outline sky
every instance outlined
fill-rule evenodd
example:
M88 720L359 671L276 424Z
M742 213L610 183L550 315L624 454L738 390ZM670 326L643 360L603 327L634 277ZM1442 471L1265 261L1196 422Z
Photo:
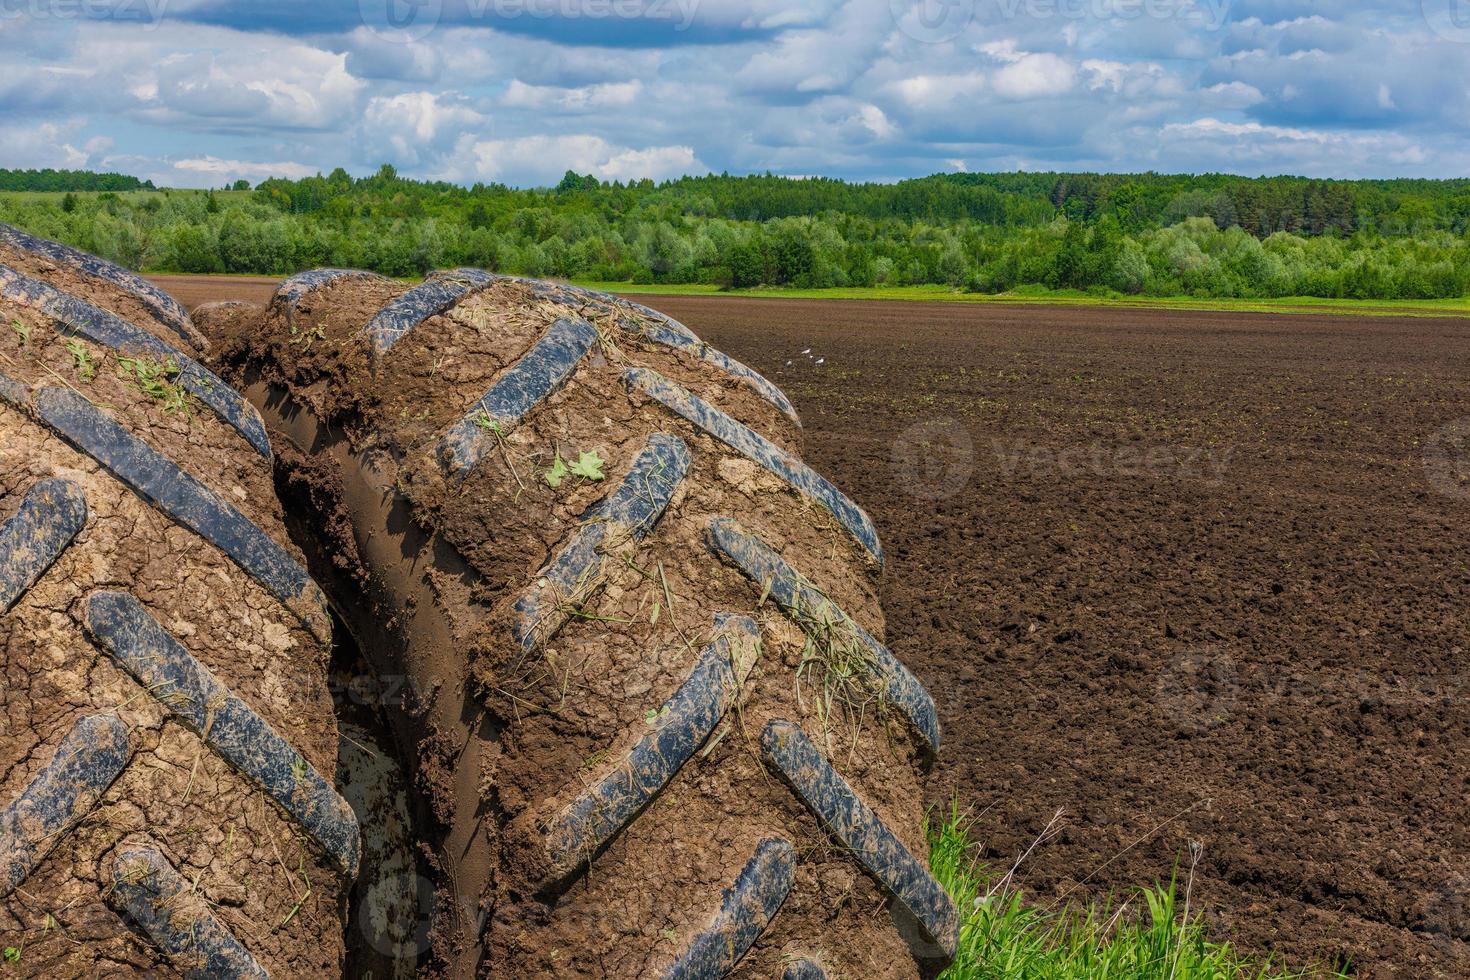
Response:
M299 177L341 166L362 175L387 162L412 177L531 186L554 184L567 169L618 181L728 171L888 180L952 171L1067 170L1280 173L1327 177L1466 176L1470 166L1470 0L687 0L0 0L0 167L83 168L126 172L169 186L219 186L240 178Z

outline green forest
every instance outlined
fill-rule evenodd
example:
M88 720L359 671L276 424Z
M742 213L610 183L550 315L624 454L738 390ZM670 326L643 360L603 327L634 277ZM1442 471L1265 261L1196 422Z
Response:
M99 173L86 171L46 169L42 170L12 170L0 169L0 191L60 192L69 191L113 191L154 190L154 184L131 176L115 173Z
M445 266L470 265L516 274L612 282L816 288L937 284L974 292L1001 293L1027 286L1149 296L1440 299L1470 294L1470 180L1329 181L1294 177L1252 178L1218 175L1009 173L940 175L891 183L728 175L611 184L570 172L555 188L531 189L409 180L387 165L371 176L353 179L344 169L296 181L277 179L215 191L157 190L131 177L51 171L0 172L0 219L149 272L285 274L316 266L359 267L408 278Z

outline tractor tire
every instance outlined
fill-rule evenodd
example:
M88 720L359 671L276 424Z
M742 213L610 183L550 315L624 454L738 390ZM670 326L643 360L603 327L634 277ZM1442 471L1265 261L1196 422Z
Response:
M572 287L461 268L410 286L362 272L323 269L286 280L265 309L217 308L203 323L225 366L279 437L288 505L324 531L313 564L380 680L401 752L431 815L426 836L438 888L423 966L448 977L909 977L934 974L954 956L956 909L927 869L920 781L940 742L933 701L881 642L881 546L865 513L797 458L801 427L788 400L764 378L701 342L683 325L635 303Z
M338 741L326 673L332 626L325 600L287 536L274 490L272 451L259 412L199 362L206 345L182 306L120 267L0 224L0 755L0 974L51 978L130 975L202 977L335 976L343 969L345 902L360 859L357 819L333 786Z

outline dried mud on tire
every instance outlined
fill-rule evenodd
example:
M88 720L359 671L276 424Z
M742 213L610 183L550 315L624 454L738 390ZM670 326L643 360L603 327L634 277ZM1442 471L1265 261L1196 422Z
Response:
M775 976L791 968L836 976L907 977L933 973L951 957L956 911L927 873L920 784L939 741L932 700L881 643L883 620L877 599L882 551L867 515L799 460L800 427L784 394L653 310L582 290L455 269L413 287L328 269L286 281L267 309L217 308L202 320L232 375L287 442L288 484L324 534L314 564L379 675L404 678L407 696L394 730L434 816L429 838L439 886L431 960L450 976Z
M351 810L332 787L338 738L325 679L331 625L323 598L286 535L274 492L270 451L258 413L201 364L203 339L178 303L115 266L0 225L0 668L0 938L9 967L37 977L88 977L103 974L334 976L343 964L342 893L357 870L358 830Z

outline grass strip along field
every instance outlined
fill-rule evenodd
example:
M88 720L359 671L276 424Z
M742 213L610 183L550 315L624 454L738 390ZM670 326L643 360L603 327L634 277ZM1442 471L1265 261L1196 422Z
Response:
M961 914L960 941L955 962L941 975L941 980L1024 978L1031 980L1171 980L1269 978L1289 980L1348 976L1345 972L1321 968L1298 971L1279 970L1237 952L1227 943L1212 942L1191 903L1192 872L1183 885L1182 903L1178 880L1138 890L1115 905L1034 904L1012 884L1016 867L999 876L976 856L980 846L971 839L972 819L955 804L928 827L931 869L952 897Z
M995 305L1033 305L1152 309L1214 312L1339 314L1357 316L1417 316L1470 317L1470 297L1435 300L1371 300L1286 297L1267 299L1232 299L1186 296L1160 297L1137 297L1114 293L1097 293L1074 290L1052 290L1036 287L995 294L974 293L939 285L884 287L839 287L815 289L775 288L731 290L709 285L643 285L634 283L577 281L577 285L623 295L722 296L780 299L816 299L858 301L943 302Z
M814 289L776 288L737 290L705 285L643 285L626 282L570 280L576 285L632 297L749 298L759 300L828 300L838 302L952 303L973 307L1023 306L1287 314L1327 314L1343 316L1402 317L1470 317L1470 298L1438 300L1337 300L1306 297L1267 299L1217 299L1186 296L1150 298L1107 295L1077 291L1021 290L995 295L970 293L943 286L928 286ZM267 301L278 279L251 275L164 275L152 277L164 288L185 293L187 297L218 292Z

